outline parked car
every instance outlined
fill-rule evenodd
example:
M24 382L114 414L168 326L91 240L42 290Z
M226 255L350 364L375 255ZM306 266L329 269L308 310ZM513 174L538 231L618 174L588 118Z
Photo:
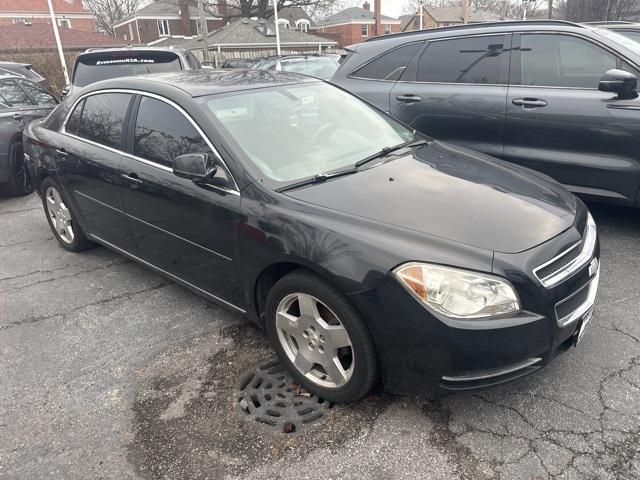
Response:
M37 84L20 76L0 76L0 191L6 195L18 196L25 195L33 192L33 184L25 166L22 141L22 132L24 128L30 121L46 116L58 103L57 99L50 93Z
M0 61L0 76L16 76L28 79L36 83L46 89L50 89L47 80L33 69L31 64Z
M599 246L595 224L583 203L547 176L484 155L427 138L358 98L323 81L295 74L254 71L215 72L199 71L109 80L91 85L71 102L65 102L45 120L30 124L25 131L25 147L49 225L63 248L79 252L96 241L263 325L277 353L297 382L321 397L335 402L356 400L366 394L380 377L389 391L409 391L424 388L459 390L501 383L537 370L579 340L591 318L599 279Z
M251 68L276 72L290 72L303 74L322 79L330 79L339 67L338 61L333 56L317 55L288 55L290 56L273 57L269 57L258 62Z
M640 42L640 23L637 23L625 21L609 21L607 22L590 22L586 24L592 27L597 27L606 29L611 30L624 36L636 42Z
M256 58L232 58L224 61L220 68L225 69L246 69L250 68L260 61L262 59Z
M590 199L628 205L640 206L640 116L636 88L640 65L640 45L613 31L561 21L530 21L458 26L384 36L347 48L348 53L332 82L360 96L424 133L538 170L556 179L573 192Z
M75 61L70 85L66 86L61 93L63 97L68 96L75 89L80 88L101 80L112 78L150 73L167 72L172 71L198 69L203 68L198 60L189 50L155 47L125 47L123 48L89 49L77 57Z

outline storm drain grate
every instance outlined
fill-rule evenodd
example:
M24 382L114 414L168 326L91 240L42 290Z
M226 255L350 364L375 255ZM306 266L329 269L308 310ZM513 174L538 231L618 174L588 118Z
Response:
M248 419L253 420L273 430L288 433L298 432L325 419L334 405L308 392L296 384L286 371L282 364L273 362L261 366L246 374L241 380L237 397L237 404L240 415Z

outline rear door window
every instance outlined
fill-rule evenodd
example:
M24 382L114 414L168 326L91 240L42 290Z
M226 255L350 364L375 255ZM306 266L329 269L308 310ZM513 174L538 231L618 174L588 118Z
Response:
M133 152L135 156L172 168L174 158L187 153L212 153L208 145L192 124L183 114L170 105L154 98L143 96L140 103L137 116L134 135Z
M522 85L574 88L597 89L602 75L608 70L616 68L617 58L612 54L587 40L568 35L548 34L527 34L521 36L521 62L520 72Z
M500 35L431 41L420 59L418 69L418 81L434 83L493 84L506 84L508 80L508 72L510 56L510 36Z
M10 107L28 107L33 105L33 104L27 95L18 85L14 80L5 80L0 82L0 102Z
M18 79L16 81L26 92L35 102L38 106L48 106L57 105L58 102L54 96L45 90L38 86L32 82L25 80Z
M85 100L83 98L76 106L73 111L68 118L64 128L66 132L77 135L80 123L80 121Z
M173 52L151 52L119 51L111 53L99 53L82 55L78 60L74 74L73 84L82 87L104 79L138 75L148 73L156 73L182 70L179 57Z
M375 59L353 73L354 77L369 79L398 81L402 75L414 56L422 46L424 42L419 42L406 45L392 50Z
M86 98L77 134L81 137L112 148L121 149L123 131L127 110L132 96L130 94L118 93L107 93L92 95Z

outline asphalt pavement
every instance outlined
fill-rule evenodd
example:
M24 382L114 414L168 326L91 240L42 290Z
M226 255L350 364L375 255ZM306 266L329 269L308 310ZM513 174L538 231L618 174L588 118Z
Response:
M59 248L48 226L38 196L15 199L0 198L0 479L409 479L640 479L640 210L591 205L602 239L601 285L594 319L578 348L571 349L544 370L515 383L466 395L441 399L375 394L355 405L334 407L322 423L292 434L283 434L243 417L233 399L243 374L274 357L262 332L233 314L103 247L76 255Z

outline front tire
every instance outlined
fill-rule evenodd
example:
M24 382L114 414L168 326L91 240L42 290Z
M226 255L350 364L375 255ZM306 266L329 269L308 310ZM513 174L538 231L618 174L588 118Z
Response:
M334 403L350 402L358 400L367 394L377 381L377 362L373 341L364 321L346 296L326 281L312 273L304 270L296 270L279 280L269 292L266 305L266 329L271 342L279 357L297 382L316 395Z
M48 176L41 184L41 195L44 209L49 225L60 245L67 250L73 252L78 252L92 248L95 244L88 240L85 235L69 207L69 202L60 185Z
M25 196L33 193L34 187L33 182L26 167L23 148L22 141L14 141L9 148L8 164L9 168L9 176L8 181L0 186L3 193L10 196Z

